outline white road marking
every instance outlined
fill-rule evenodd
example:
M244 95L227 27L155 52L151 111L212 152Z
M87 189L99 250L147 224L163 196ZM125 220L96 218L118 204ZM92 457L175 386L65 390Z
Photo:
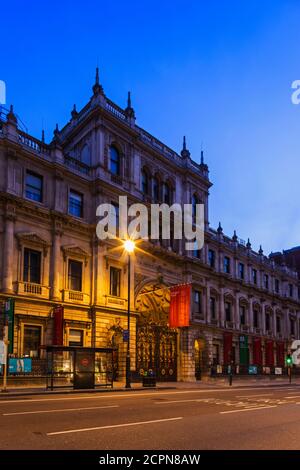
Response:
M65 412L89 410L103 409L110 408L115 408L120 406L118 405L106 405L108 406L90 407L78 408L58 409L49 410L31 411L17 412L7 413L3 413L3 416L24 415L33 414L50 413L61 412Z
M251 407L238 410L223 411L218 414L221 414L237 413L241 412L257 410L270 408L274 408L278 406L276 405L272 406L268 406L252 407Z
M183 417L176 417L174 418L170 418L162 419L147 421L136 422L119 424L88 428L76 429L72 430L62 431L47 433L48 436L58 435L62 434L75 433L82 432L99 430L116 428L134 426L141 425L158 423L165 422L174 421L183 419Z
M293 399L300 398L300 395L295 395L297 396L289 396L283 398L285 399Z
M170 395L179 394L202 393L227 392L231 392L235 389L226 389L223 388L219 389L192 390L190 390L167 392L168 391L158 392L158 391L142 393L138 391L137 392L125 393L118 394L115 392L109 393L111 392L104 393L100 396L90 396L92 395L75 397L50 398L34 399L0 400L0 406L2 405L18 403L30 403L37 402L58 401L78 400L87 399L101 399L124 398L135 398L147 396L153 396ZM266 390L267 386L263 387L256 387L255 390ZM249 391L253 390L253 388L245 388L238 391ZM283 388L281 387L279 391Z
M268 393L266 394L262 394L248 395L236 396L236 398L250 398L254 397L267 396L275 395L272 393Z

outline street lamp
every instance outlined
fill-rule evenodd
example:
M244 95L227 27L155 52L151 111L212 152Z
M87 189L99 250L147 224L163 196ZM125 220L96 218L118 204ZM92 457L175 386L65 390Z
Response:
M129 239L124 242L124 248L128 254L128 291L127 326L128 334L127 338L127 342L126 365L126 383L125 388L131 388L130 367L130 295L131 281L130 283L131 275L131 255L134 251L135 247L135 242Z

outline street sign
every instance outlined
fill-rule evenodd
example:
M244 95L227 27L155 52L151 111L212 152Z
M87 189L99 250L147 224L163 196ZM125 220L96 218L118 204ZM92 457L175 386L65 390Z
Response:
M2 340L0 340L0 364L4 364L5 362L5 350L4 341Z
M292 360L294 365L300 365L300 340L294 340L291 346L292 356Z
M9 340L8 347L8 353L13 353L14 330L14 299L10 298L6 300L4 309L6 318L4 319L7 321L8 329L8 342Z
M123 342L128 342L129 338L129 332L126 328L126 330L123 330Z

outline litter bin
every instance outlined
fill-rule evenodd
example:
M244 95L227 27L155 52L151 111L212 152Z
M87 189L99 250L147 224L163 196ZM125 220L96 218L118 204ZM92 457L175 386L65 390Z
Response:
M156 378L154 373L150 371L144 373L142 381L143 385L143 387L156 387Z

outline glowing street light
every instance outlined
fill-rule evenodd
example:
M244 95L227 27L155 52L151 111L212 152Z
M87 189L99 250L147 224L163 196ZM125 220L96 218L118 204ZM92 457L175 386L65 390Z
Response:
M134 251L135 247L135 242L129 239L124 242L124 248L128 254L128 298L127 321L127 327L128 331L127 340L126 366L126 383L125 388L131 388L130 365L130 295L131 281L130 283L131 275L131 255Z
M124 247L128 254L129 253L133 253L135 248L135 242L132 240L129 239L124 242Z

